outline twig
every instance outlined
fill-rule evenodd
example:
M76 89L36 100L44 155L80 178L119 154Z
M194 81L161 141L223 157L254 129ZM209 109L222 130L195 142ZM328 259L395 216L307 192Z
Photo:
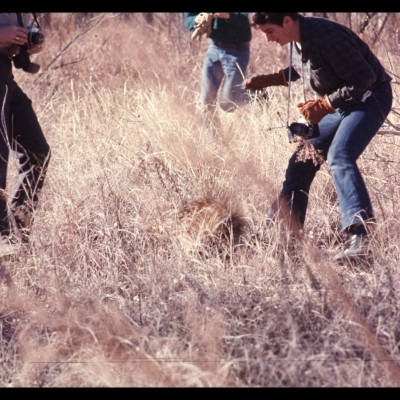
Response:
M239 64L238 63L237 61L236 63L235 63L239 71L240 72L244 82L246 79L244 74Z
M53 58L47 66L46 69L48 69L65 53L82 37L100 25L106 18L110 18L109 15L101 15L96 22L95 25L82 32L81 32L74 37L57 55ZM115 15L111 16L114 17Z
M391 69L391 71L394 71L394 69L392 61L390 56L390 52L389 52L387 47L383 41L381 39L378 33L377 34L375 30L373 27L373 32L374 32L376 36L376 40L382 45L386 53Z
M396 109L392 108L391 112L396 115L399 116L400 116L400 114Z
M365 160L377 162L383 162L387 163L400 164L400 161L396 161L392 160L382 159L366 157L364 155L363 160ZM378 178L370 176L369 178L377 180L381 180ZM386 180L382 180L380 181L388 183L387 182Z
M395 125L387 118L386 118L385 122L395 130L393 131L385 129L380 129L378 132L378 134L389 134L400 135L400 127ZM393 110L392 111L393 113Z
M399 130L395 131L387 130L381 130L377 132L377 134L382 135L391 135L400 136L400 132Z
M366 17L364 21L359 28L359 33L363 33L365 29L366 29L370 22L372 17L378 13L376 12L368 13L367 11L366 16Z
M107 41L106 39L98 48L94 50L89 54L85 57L81 58L68 62L59 64L59 65L52 68L53 69L57 69L61 68L74 64L76 64L83 61L88 59L93 56L93 54L103 47Z

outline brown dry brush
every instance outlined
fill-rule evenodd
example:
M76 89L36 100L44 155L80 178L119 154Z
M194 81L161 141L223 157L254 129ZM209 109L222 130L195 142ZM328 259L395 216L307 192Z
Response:
M329 263L327 254L305 240L293 247L284 242L288 227L294 226L288 209L283 206L279 209L287 224L278 222L263 230L263 240L248 241L246 219L239 200L245 196L248 208L258 216L263 214L268 187L259 194L243 171L232 177L234 166L195 162L196 157L169 159L158 134L165 127L163 109L146 116L146 107L155 107L140 95L142 86L152 92L186 89L196 92L203 46L190 47L190 32L186 36L176 24L163 24L169 17L156 14L151 27L140 24L140 16L135 16L134 24L111 18L87 33L85 27L71 29L64 16L48 45L56 51L40 55L43 67L60 55L37 83L24 76L21 84L29 87L38 107L46 111L40 117L48 131L55 155L32 239L33 253L5 262L0 271L0 386L138 386L399 386L399 319L400 301L398 295L399 222L397 218L398 170L396 137L384 144L387 151L385 170L391 174L390 183L378 166L365 160L374 193L386 195L382 204L381 248L377 251L370 269L339 267ZM87 93L78 83L89 75L101 100L103 90L114 90L113 106L117 105L123 87L122 103L141 110L141 117L126 134L131 164L117 169L119 158L110 156L113 151L108 137L98 134L92 148L104 138L107 150L95 157L88 149L77 161L74 151L79 144L70 138L68 106L70 85ZM254 33L252 71L262 74L261 67L287 61L286 51L273 46ZM93 125L92 109L83 107L76 124L83 138ZM95 184L81 187L77 176L86 173L76 165L93 166L97 168ZM271 183L282 163L271 150L266 161L272 160L267 182ZM319 216L317 211L310 209L308 224L332 230ZM145 132L152 142L149 146L144 138L143 150L134 147L130 134L141 135ZM176 243L183 231L189 247L197 249L195 255ZM243 153L238 153L231 164L246 170ZM117 141L118 133L106 123L95 132L108 132ZM318 162L318 156L308 147L299 155ZM257 148L251 148L253 170L259 169ZM310 195L332 203L336 202L322 191ZM240 246L243 238L249 251L230 257ZM93 48L91 33L105 36ZM67 142L68 160L63 160L61 142ZM59 181L76 190L64 193ZM257 120L249 124L249 130L258 132ZM154 63L154 51L164 63ZM221 268L227 257L231 261L228 268ZM175 105L171 95L165 109ZM99 69L89 61L97 56ZM164 130L167 140L175 131ZM106 95L100 115L107 109ZM369 27L365 27L365 34L374 37ZM160 125L150 123L156 118L160 118ZM147 48L139 46L142 36ZM227 149L225 159L233 160ZM93 196L81 197L88 190ZM327 206L323 200L317 209ZM118 57L109 56L117 49ZM195 141L197 133L190 131Z
M229 249L232 249L239 244L245 229L246 221L241 211L239 210L237 205L232 204L232 199L219 199L209 196L189 201L184 204L178 212L178 221L182 224L189 235L195 239L199 239L201 244L206 250L210 251L214 249L220 254L225 254L230 253Z
M36 387L57 386L77 387L86 386L91 382L90 386L114 385L118 386L135 385L140 386L152 380L161 386L174 384L164 373L160 364L148 357L144 350L139 328L134 326L117 310L107 309L95 299L88 298L77 304L67 297L59 294L55 297L42 295L42 300L10 291L10 305L4 311L2 318L2 338L8 342L10 352L14 354L14 365L8 371L19 370L16 374L3 377L3 382L8 381L11 386L32 386ZM137 368L137 360L142 360L141 368ZM28 301L30 305L29 309L25 308Z

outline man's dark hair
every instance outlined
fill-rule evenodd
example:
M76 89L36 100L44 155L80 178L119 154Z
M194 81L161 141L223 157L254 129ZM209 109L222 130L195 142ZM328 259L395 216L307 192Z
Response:
M285 13L269 12L271 13L265 12L255 12L252 16L252 22L257 25L270 24L276 25L283 26L283 20L285 16L287 16L291 17L294 21L298 19L299 14L297 13Z

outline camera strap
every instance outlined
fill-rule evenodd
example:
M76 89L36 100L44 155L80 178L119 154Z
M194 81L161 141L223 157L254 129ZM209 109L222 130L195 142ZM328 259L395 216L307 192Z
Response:
M16 13L17 15L18 22L20 26L24 27L22 16L22 13ZM32 13L34 20L36 24L39 29L41 28L37 18L36 13Z
M289 61L289 65L288 84L288 94L287 113L287 128L289 128L290 114L291 91L292 69L293 46L293 41L290 42Z
M18 22L21 27L25 27L24 26L22 18L22 14L20 13L16 13L17 15Z
M34 21L39 29L41 29L41 27L37 18L36 13L32 13L34 20Z

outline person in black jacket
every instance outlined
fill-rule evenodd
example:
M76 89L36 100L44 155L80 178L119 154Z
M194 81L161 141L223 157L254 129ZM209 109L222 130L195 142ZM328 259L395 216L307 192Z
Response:
M27 72L37 72L38 65L30 62L30 54L36 53L41 50L41 43L31 43L33 37L27 28L32 18L32 14L0 13L0 101L1 105L0 148L0 256L15 253L18 249L16 238L19 243L28 242L29 235L33 220L33 213L37 205L39 192L41 191L44 181L50 156L50 148L45 138L32 105L31 101L14 80L13 71L13 65ZM18 160L18 174L15 193L9 195L6 191L6 181L9 156L11 152Z
M365 42L347 27L324 18L306 17L296 13L276 13L256 12L252 17L255 26L264 33L268 41L273 41L283 46L293 41L301 55L302 63L310 62L310 85L317 94L316 98L308 99L298 105L299 112L310 125L318 125L320 137L308 140L320 153L330 168L338 198L342 228L350 237L345 249L337 253L334 258L338 262L364 257L369 249L368 242L369 227L373 226L375 218L369 194L357 164L357 160L375 135L385 120L392 107L392 94L391 79L384 67ZM282 190L269 211L269 216L290 214L301 229L304 225L308 203L309 190L320 165L310 159L299 163L300 145L289 161ZM245 81L245 89L258 90L269 86L288 85L288 69L278 72L254 77ZM297 73L292 76L293 80L300 78Z

